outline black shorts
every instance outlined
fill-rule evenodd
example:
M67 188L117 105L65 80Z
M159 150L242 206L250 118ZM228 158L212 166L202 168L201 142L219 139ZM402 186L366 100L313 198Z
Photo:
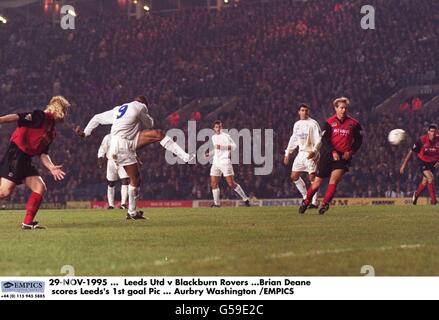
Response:
M32 164L32 157L22 151L13 143L11 143L7 150L5 155L2 160L0 164L0 175L1 177L11 181L18 185L22 184L25 178L33 176L40 176L38 171Z
M321 157L319 162L317 168L316 176L320 178L329 178L333 170L341 169L345 171L345 172L349 171L349 168L351 164L351 159L347 160L347 161L342 159L337 161L333 160L332 155L333 154L328 154Z
M436 162L431 163L420 160L420 170L421 172L428 171L432 171L430 172L435 173L436 168L434 167L435 163Z

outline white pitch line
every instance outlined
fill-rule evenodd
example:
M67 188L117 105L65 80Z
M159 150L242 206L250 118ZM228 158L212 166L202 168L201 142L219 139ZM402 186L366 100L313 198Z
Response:
M360 251L384 251L400 249L414 249L426 246L422 244L404 244L397 246L388 246L368 248L359 249L349 248L340 249L324 250L318 250L302 253L288 252L276 254L273 254L267 257L273 259L291 257L297 257L316 256L330 254L336 254L349 252Z

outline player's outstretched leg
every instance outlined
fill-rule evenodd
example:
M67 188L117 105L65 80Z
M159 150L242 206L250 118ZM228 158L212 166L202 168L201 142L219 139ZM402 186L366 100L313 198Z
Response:
M226 176L225 178L230 188L232 188L241 198L244 201L245 205L245 206L249 207L250 206L250 202L248 197L245 193L241 186L234 181L234 176L232 175L230 176Z
M39 229L45 229L45 227L39 224L38 221L34 221L34 220L42 202L44 194L46 193L46 186L44 182L41 177L37 176L27 177L25 180L25 184L32 192L29 198L27 205L26 214L23 221L22 225L22 229L26 230Z
M169 137L165 135L163 131L159 130L144 130L139 133L139 136L135 148L137 151L147 145L158 142L167 150L178 156L181 159L186 162L189 162L195 156L191 156L187 153L176 143Z

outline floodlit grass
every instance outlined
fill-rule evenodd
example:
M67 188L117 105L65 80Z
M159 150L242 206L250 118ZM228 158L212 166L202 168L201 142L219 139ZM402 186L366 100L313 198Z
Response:
M162 276L183 275L209 276L260 275L268 276L311 275L345 275L360 276L361 266L373 265L376 275L439 275L439 208L431 206L369 207L335 207L320 217L314 209L302 216L297 213L297 207L268 207L201 209L150 209L146 211L147 221L125 221L125 211L81 210L41 211L36 219L49 228L45 230L20 230L19 225L24 213L0 211L0 275L61 275L60 270L63 265L72 265L79 276L104 275L129 275Z

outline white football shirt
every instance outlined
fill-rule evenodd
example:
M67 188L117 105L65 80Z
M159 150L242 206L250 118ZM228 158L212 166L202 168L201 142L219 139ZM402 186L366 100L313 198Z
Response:
M148 113L147 106L137 101L133 101L116 107L111 110L95 115L90 121L84 130L85 136L89 136L96 127L100 125L105 125L112 124L111 133L112 136L116 136L123 139L133 140L139 131L141 123L148 129L153 128L153 120Z
M309 118L305 120L300 120L295 123L293 129L293 133L289 141L287 149L285 151L285 155L287 155L291 152L299 145L299 151L314 152L318 151L321 141L321 130L319 124L313 119Z
M229 134L222 132L219 134L214 134L212 137L212 141L214 149L213 164L221 164L231 162L231 151L234 151L237 147L235 143L232 139ZM220 148L217 149L218 144ZM229 146L230 148L232 150L229 150Z

